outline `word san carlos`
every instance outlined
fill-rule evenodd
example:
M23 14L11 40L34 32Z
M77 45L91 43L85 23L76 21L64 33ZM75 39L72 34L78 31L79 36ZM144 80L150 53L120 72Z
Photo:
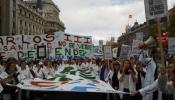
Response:
M45 46L46 48L46 52L47 57L50 57L55 58L59 56L84 56L88 57L92 56L92 51L93 47L92 42L92 38L89 36L78 36L67 34L60 32L58 32L53 34L39 35L24 35L6 36L0 36L0 57L4 59L5 59L9 57L22 58L36 58L37 53L40 53L38 52L37 51L37 47L40 46Z

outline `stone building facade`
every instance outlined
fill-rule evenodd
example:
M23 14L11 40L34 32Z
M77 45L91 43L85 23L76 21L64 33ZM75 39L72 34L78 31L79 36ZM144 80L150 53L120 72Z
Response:
M145 41L149 36L149 32L148 25L146 22L142 24L138 24L137 21L134 26L133 26L128 28L128 27L127 25L128 30L127 28L126 31L126 32L121 35L118 39L118 42L119 44L132 45L132 40L134 40L136 36L136 33L141 32L143 32ZM173 8L169 10L169 17L173 16L172 18L174 19L169 20L171 21L170 22L172 25L171 30L172 30L174 31L169 33L169 37L175 37L175 32L174 34L175 30L175 22L174 24L175 18L174 18L173 13L175 16L175 7L173 7Z
M59 15L60 11L56 5L54 4L52 0L0 0L0 15L1 13L0 22L0 35L4 35L17 34L21 35L22 34L28 35L33 34L46 34L51 33L57 31L64 31L65 29L65 27L62 21L60 20Z
M130 45L131 46L133 41L136 37L136 33L143 33L144 37L144 38L148 37L148 30L147 23L139 24L137 23L139 22L135 22L134 26L130 27L131 28L126 29L126 33L124 33L119 37L117 42L120 44Z

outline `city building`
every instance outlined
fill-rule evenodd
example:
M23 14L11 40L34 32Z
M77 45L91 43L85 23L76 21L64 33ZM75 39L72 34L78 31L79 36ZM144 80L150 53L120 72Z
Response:
M126 27L126 31L127 32L123 33L122 34L118 39L118 44L122 44L129 45L131 46L133 41L136 37L136 33L143 33L144 38L148 37L148 32L147 23L146 22L142 24L140 24L137 22L136 21L132 27L128 25Z
M136 38L136 33L143 32L144 36L144 39L147 39L149 34L149 30L147 25L148 25L146 22L142 24L138 24L138 22L135 22L135 23L132 27L128 25L126 27L125 33L124 33L118 38L118 42L119 44L132 45L132 40ZM171 27L169 28L170 34L169 32L169 37L175 37L175 7L171 8L169 11L169 15Z
M37 34L46 34L51 33L57 31L64 31L65 29L64 23L60 20L59 15L60 11L58 7L54 4L52 0L0 0L0 35L19 35L26 34L24 35Z

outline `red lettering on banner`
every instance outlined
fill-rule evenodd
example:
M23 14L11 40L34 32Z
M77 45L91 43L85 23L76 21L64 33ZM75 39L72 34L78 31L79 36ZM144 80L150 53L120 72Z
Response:
M58 42L59 46L63 46L64 48L66 46L66 42L64 41L60 41Z
M13 44L9 50L10 51L14 50L17 51L15 46Z
M0 44L3 45L4 45L3 39L0 37Z
M8 46L11 42L14 46L15 45L17 44L14 42L14 37L7 37L7 40L6 41Z
M41 41L41 37L39 36L34 36L33 41L36 43L40 43Z
M91 39L86 37L83 39L85 40L84 43L91 43Z
M70 38L71 35L65 34L64 35L64 40L67 41L71 41Z
M45 36L47 37L44 39L46 42L53 42L55 39L54 35L50 34L49 34Z
M81 43L80 39L82 38L78 36L74 36L74 42L76 42Z

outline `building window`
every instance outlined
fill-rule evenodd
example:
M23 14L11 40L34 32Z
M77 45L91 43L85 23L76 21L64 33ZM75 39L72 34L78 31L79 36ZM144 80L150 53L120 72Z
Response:
M22 13L22 11L20 7L19 12L21 15Z
M27 16L26 10L24 13L25 16Z
M16 12L14 10L13 12L13 18L17 17L16 16Z
M22 25L22 20L20 20L20 25Z

